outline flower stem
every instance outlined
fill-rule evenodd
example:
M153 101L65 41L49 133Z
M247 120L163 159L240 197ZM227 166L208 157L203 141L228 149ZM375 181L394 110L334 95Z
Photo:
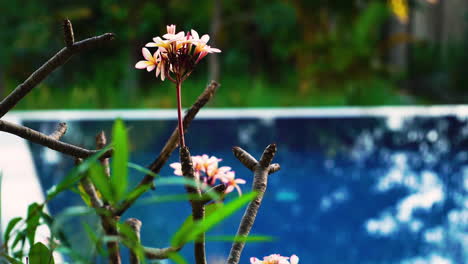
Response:
M180 147L185 147L184 131L182 119L182 115L181 96L181 89L182 81L178 80L176 83L177 97L177 101L178 119L178 123L179 139L179 143Z

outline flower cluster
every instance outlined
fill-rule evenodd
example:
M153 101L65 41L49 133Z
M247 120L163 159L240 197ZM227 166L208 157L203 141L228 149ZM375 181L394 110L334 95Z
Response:
M167 33L161 37L155 37L152 42L147 43L145 47L157 47L157 50L152 54L147 48L143 48L142 52L145 59L136 63L135 67L139 69L146 69L148 72L156 69L156 77L160 76L163 81L167 78L176 83L184 81L191 73L197 63L209 53L217 53L221 52L219 49L211 47L207 44L210 38L207 34L200 37L198 33L193 28L190 32L184 33L183 31L176 33L176 25L167 26Z
M225 193L229 193L236 189L240 196L242 192L238 184L245 184L245 180L239 178L235 178L235 173L230 167L226 166L219 167L218 163L222 161L214 156L209 157L209 156L205 154L200 156L192 156L192 160L194 171L194 175L198 181L202 183L206 187L210 186L211 187L216 185L217 180L218 180L227 186ZM173 163L169 165L174 169L174 174L179 176L183 176L181 169L181 163Z
M295 255L293 255L289 258L290 257L285 257L278 254L273 254L263 258L263 260L260 260L254 257L250 258L250 260L251 264L296 264L299 262L299 258Z

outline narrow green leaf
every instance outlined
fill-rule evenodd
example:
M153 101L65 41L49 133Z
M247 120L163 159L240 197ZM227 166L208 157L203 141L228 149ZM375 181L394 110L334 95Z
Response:
M3 238L3 242L6 246L7 245L10 237L11 232L14 228L22 219L21 217L18 217L11 219L8 224L5 230L4 236Z
M65 246L70 246L70 242L68 238L65 234L61 228L60 230L59 230L55 233L51 235L57 237L60 242L60 245ZM51 231L53 224L55 220L53 217L46 213L47 212L42 211L41 214L41 218L44 223L48 226ZM53 238L50 239L53 241Z
M91 228L88 223L84 223L83 226L90 240L93 244L96 247L93 247L93 252L95 248L101 255L104 253L104 249L100 237L95 231L95 229Z
M144 193L152 186L148 185L142 185L140 186L139 186L130 192L126 197L127 200L132 200Z
M48 249L45 245L39 242L35 244L34 244L29 253L29 263L32 264L53 264L55 263L53 258L52 251Z
M12 264L22 264L24 263L10 256L4 254L0 254L0 257L5 258L7 260ZM0 259L1 261L1 258Z
M158 203L171 202L186 201L190 200L197 199L198 195L186 194L175 194L173 195L155 195L151 197L143 199L142 198L139 202L138 200L138 205L144 205Z
M180 246L188 240L185 239L194 227L193 215L189 215L186 219L182 225L174 235L172 239L171 240L171 246L176 247ZM210 204L205 207L205 217L209 216L210 215L217 209L221 207L223 205L217 204Z
M187 179L183 177L179 176L174 176L176 177L165 177L157 178L155 181L156 186L161 186L180 185L188 185L193 187L197 187L197 182L194 180Z
M98 192L101 194L105 201L107 201L111 204L114 204L116 202L115 197L112 193L112 187L108 177L104 174L104 169L100 164L96 163L95 163L90 166L89 171L89 175L91 180L95 186Z
M206 236L205 240L208 241L221 241L234 242L271 242L275 240L274 238L270 236L250 235L246 237L236 236L226 236L220 235L222 236Z
M228 203L221 207L217 208L214 212L207 216L201 221L194 222L193 227L186 237L185 236L186 241L195 240L197 236L201 234L206 232L232 214L254 199L257 195L256 191L251 193L245 194Z
M112 138L114 148L114 152L112 160L112 172L111 183L113 187L115 201L118 201L123 198L127 190L128 182L128 172L127 167L129 151L128 148L128 137L126 129L122 119L118 119L114 122Z
M16 248L16 247L20 242L22 243L21 250L22 250L25 243L26 237L26 231L24 230L17 233L10 248L12 249Z
M76 183L83 177L85 176L84 172L86 172L92 164L96 162L104 153L110 149L110 147L106 147L101 150L95 154L85 160L79 165L72 169L70 173L58 184L51 187L47 192L47 200L49 201L55 197L55 196L74 185Z
M156 178L157 177L159 177L159 175L148 169L147 168L134 163L128 162L128 167L136 170L144 174L147 174L152 176Z
M184 257L180 254L176 252L172 252L174 253L169 253L169 259L170 259L176 263L179 264L188 264L188 261L183 258Z
M55 220L51 228L52 234L56 234L59 229L63 226L64 226L66 222L70 219L74 217L90 214L94 213L94 209L90 208L86 206L71 206L73 207L68 207L55 217Z
M26 222L26 228L27 238L31 246L32 244L33 246L36 231L39 224L42 208L43 210L43 205L40 205L36 203L32 203L34 204L29 205L28 210Z

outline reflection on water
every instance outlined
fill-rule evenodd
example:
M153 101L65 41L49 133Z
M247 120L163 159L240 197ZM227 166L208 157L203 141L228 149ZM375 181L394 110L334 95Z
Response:
M251 182L251 175L233 156L230 150L232 146L239 145L258 157L267 143L276 142L279 150L276 160L282 167L281 171L271 176L267 193L253 230L254 234L273 235L278 240L268 243L254 243L247 246L241 263L248 263L248 257L280 253L284 255L298 254L302 263L438 263L467 263L468 253L468 122L463 118L453 116L433 117L416 117L392 116L388 118L371 117L361 118L325 118L213 120L201 120L193 123L186 139L193 155L205 153L223 158L223 163L234 168L238 176ZM123 218L136 217L143 221L142 241L149 246L166 246L171 236L190 212L188 202L179 202L135 206ZM128 121L133 151L131 161L143 165L151 163L176 125L175 121L143 121ZM48 188L62 178L74 161L35 145L31 145L44 189ZM71 122L69 131L64 140L92 147L94 135L103 129L109 133L112 122ZM229 253L230 243L212 242L208 246L209 257L216 263ZM240 212L213 230L212 234L234 235L241 214ZM68 192L51 204L51 211L56 213L68 205L79 203L79 196ZM181 186L159 188L146 196L185 192ZM46 132L56 126L51 122L26 122L27 126ZM132 180L135 184L142 176L132 171ZM166 166L161 175L171 175L172 170ZM192 249L189 245L182 252L189 256ZM172 155L170 162L176 161L178 156Z

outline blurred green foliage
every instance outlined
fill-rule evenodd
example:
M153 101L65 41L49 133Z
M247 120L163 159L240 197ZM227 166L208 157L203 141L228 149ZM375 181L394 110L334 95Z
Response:
M211 34L213 45L224 52L218 55L220 76L218 80L223 86L211 107L360 105L368 105L451 102L454 98L459 99L459 93L444 100L437 93L462 90L467 78L461 66L468 56L460 42L457 55L452 48L447 54L442 47L415 40L411 42L412 53L409 70L395 71L389 67L388 58L391 34L388 29L391 17L388 1L366 0L362 1L280 0L236 0L232 1L212 0L186 1L182 0L162 1L128 1L96 0L65 1L51 0L45 1L23 0L19 1L0 1L0 9L4 15L0 19L0 95L3 97L64 45L60 22L64 17L72 20L77 40L106 32L115 32L118 38L109 45L76 56L53 74L17 106L23 109L92 108L166 108L175 106L175 90L172 83L159 81L151 74L134 69L135 63L141 59L141 48L155 36L164 34L166 24L176 24L179 30L195 29L199 32ZM210 79L210 61L207 57L197 68L191 79L185 82L183 88L184 106L193 101ZM438 85L430 85L428 94L407 84L433 83L434 79ZM214 25L221 25L213 32Z

